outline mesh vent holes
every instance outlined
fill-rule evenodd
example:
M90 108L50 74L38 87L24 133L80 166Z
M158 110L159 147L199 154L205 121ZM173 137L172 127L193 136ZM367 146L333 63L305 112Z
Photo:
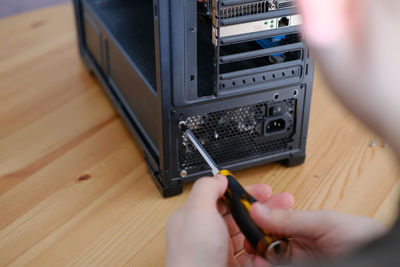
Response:
M294 127L296 103L296 99L289 99L289 100L265 102L258 104L192 116L187 118L186 123L200 142L218 165L251 158L282 150L287 149L289 143L293 141L291 138L294 132ZM196 171L209 168L199 153L186 136L179 131L178 156L178 170L182 169ZM264 129L264 122L266 118L271 119L278 118L284 118L288 121L287 128L276 134L265 134ZM277 105L280 107L280 113L271 115L268 110Z

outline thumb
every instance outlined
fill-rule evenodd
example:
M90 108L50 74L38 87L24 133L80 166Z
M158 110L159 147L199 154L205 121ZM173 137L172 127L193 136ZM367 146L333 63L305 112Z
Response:
M224 176L219 174L213 177L205 177L200 179L196 181L194 185L189 198L186 204L193 208L197 209L201 208L210 209L211 206L216 207L217 200L223 195L226 190L227 186L227 178Z
M317 239L327 233L332 227L332 212L324 211L302 211L280 210L270 210L261 204L259 203L254 203L250 211L250 215L257 225L258 225L262 228L274 233L279 233L291 237L301 237L309 239Z

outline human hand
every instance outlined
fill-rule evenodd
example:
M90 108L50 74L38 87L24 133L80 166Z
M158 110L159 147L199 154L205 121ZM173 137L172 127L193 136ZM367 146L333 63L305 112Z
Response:
M218 175L212 178L203 178L198 180L194 185L191 193L186 203L169 218L166 230L167 254L166 266L183 266L187 267L192 266L250 266L262 262L261 258L243 251L245 238L232 218L225 205L218 201L225 191L227 187L227 178L222 175ZM270 209L290 209L294 203L293 197L285 192L272 197L271 189L268 185L260 184L246 187L246 190L257 199L264 206ZM238 257L234 256L240 252L242 252Z
M307 262L320 262L326 260L334 259L349 253L386 232L386 227L371 218L341 214L336 212L319 210L315 211L300 211L278 210L271 210L262 205L255 203L250 210L250 214L253 219L261 228L266 229L272 232L280 233L291 238L289 245L291 264L297 264ZM260 266L270 266L265 260L263 264L259 261ZM246 250L251 253L253 250L247 245Z
M306 42L311 46L327 81L333 91L347 108L354 113L374 130L384 137L395 149L400 158L400 143L397 139L400 135L400 124L393 123L400 120L400 106L398 102L400 95L398 88L398 69L400 69L400 51L399 47L400 39L399 29L400 25L400 0L386 0L378 2L374 0L297 0L304 22L302 29Z

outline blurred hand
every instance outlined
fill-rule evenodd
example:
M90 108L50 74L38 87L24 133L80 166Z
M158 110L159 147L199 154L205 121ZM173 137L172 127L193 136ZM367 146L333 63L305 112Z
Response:
M191 193L187 202L169 218L166 230L167 254L166 265L171 267L210 266L252 266L258 262L265 262L259 257L257 257L244 251L244 242L245 238L224 205L219 200L225 191L227 186L227 178L222 175L218 175L212 178L208 177L199 179L194 185ZM256 198L263 207L270 209L290 209L294 203L293 197L285 192L272 197L271 188L267 185L259 184L246 187L246 190ZM234 256L240 252L242 252L238 257Z
M290 256L292 265L307 262L314 262L318 263L325 260L336 259L349 253L386 232L386 227L374 220L366 217L346 215L330 211L300 211L278 210L271 210L260 204L256 203L252 205L250 214L254 221L261 227L270 231L283 234L293 239L290 242ZM259 262L260 266L269 266L267 262L261 263L261 259ZM253 250L248 246L246 248L250 254Z
M398 87L398 69L400 69L400 36L399 32L400 24L400 0L384 0L380 1L370 0L297 0L304 22L302 31L306 41L313 49L325 77L333 91L346 106L350 110L387 140L397 151L400 157L400 143L398 139L400 135L400 124L394 122L400 121L400 106L397 101L400 97L400 91Z

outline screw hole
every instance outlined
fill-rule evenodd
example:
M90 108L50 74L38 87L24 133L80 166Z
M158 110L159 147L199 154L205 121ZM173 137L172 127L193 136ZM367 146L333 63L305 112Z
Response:
M298 96L298 90L295 90L293 94L294 96Z
M282 76L285 77L285 73L283 72L282 71Z
M277 93L274 94L274 99L277 100L279 98L279 94Z
M264 79L262 80L266 80L266 77L265 76L261 77Z
M256 82L256 79L255 78L251 79L254 81L252 82Z
M236 86L236 82L232 82L232 85L235 86Z
M241 81L244 83L242 84L246 84L246 81L245 80Z
M276 77L276 75L274 74L272 76L274 80Z

